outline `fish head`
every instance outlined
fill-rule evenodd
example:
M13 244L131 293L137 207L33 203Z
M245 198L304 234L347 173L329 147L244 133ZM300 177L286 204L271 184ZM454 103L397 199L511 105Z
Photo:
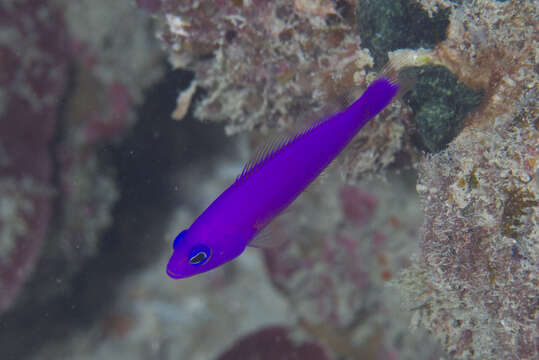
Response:
M175 279L190 277L213 269L231 260L241 254L245 248L236 236L220 234L216 234L210 229L201 230L192 228L181 231L174 240L173 245L173 253L167 265L167 275Z

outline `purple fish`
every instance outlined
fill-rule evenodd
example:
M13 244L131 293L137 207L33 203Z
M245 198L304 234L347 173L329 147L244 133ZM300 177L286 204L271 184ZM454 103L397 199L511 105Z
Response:
M292 137L269 147L246 165L234 183L223 192L195 221L188 229L181 231L175 239L173 245L174 250L167 266L167 274L173 278L186 278L215 268L239 256L260 232L298 197L323 171L347 145L367 122L375 116L394 99L399 91L400 86L398 82L382 76L369 86L361 97L343 111L319 121Z

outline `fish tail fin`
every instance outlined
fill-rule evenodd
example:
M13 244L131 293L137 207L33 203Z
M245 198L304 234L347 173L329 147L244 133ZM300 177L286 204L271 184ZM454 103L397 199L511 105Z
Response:
M407 59L402 59L398 60L389 60L386 64L381 70L380 77L386 78L393 84L399 86L399 90L397 94L394 99L399 99L409 91L412 89L416 82L416 77L409 72L403 72L402 70L407 67L408 62Z
M389 60L380 72L376 80L386 79L392 86L398 86L398 93L393 97L392 101L398 100L409 91L412 89L416 82L416 78L411 72L401 71L408 67L410 62L409 60L401 58L397 60ZM341 109L345 109L354 103L358 99L358 95L356 91L352 91L339 97L339 104Z

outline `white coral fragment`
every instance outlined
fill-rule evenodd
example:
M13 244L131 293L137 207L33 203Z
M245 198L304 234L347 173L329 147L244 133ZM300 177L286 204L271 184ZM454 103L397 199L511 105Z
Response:
M166 16L166 20L170 30L170 32L176 35L183 37L189 37L189 33L186 29L190 24L179 16L171 15L172 14L167 14Z

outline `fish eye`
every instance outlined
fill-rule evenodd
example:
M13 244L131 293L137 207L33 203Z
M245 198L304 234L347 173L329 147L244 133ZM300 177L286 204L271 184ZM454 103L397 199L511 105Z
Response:
M190 264L195 265L199 265L206 260L207 256L207 255L205 252L201 251L189 259Z
M173 249L176 249L180 242L184 237L187 231L187 229L186 229L182 231L176 236L176 237L173 242Z
M191 265L193 265L197 266L206 263L211 256L211 250L206 246L201 244L196 246L191 249L190 254L188 260Z

